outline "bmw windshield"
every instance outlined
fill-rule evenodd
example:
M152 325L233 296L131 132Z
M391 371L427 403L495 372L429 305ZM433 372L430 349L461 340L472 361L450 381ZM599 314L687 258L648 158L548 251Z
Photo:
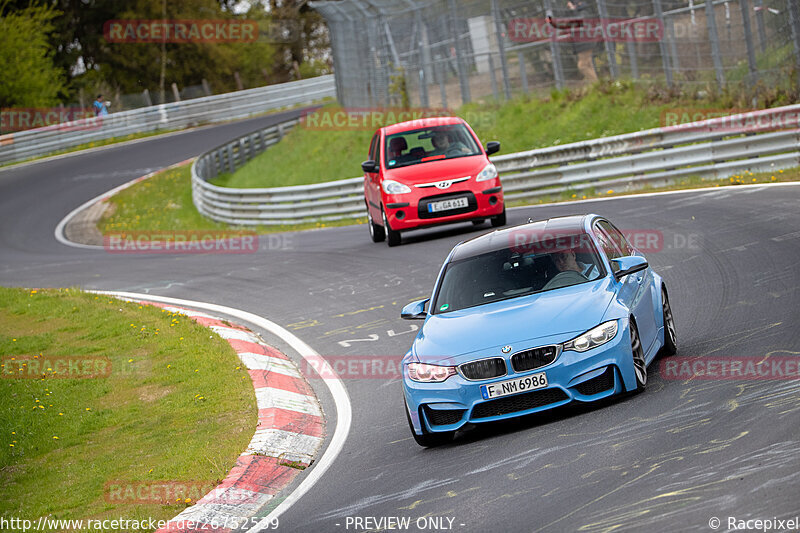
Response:
M496 250L451 262L446 268L431 308L434 315L449 312L493 302L547 291L597 280L605 276L605 270L593 243L587 234L580 234L567 239L540 240L521 247L513 247Z
M385 167L391 169L439 160L478 155L482 153L481 149L464 124L453 124L412 130L386 136L385 144Z

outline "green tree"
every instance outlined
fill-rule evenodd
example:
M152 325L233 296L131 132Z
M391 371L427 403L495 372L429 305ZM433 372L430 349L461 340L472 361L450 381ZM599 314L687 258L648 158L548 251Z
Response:
M37 6L6 12L4 4L0 4L0 49L0 107L23 107L46 106L56 104L64 87L62 73L54 64L48 36L53 30L53 20L59 13L50 8Z

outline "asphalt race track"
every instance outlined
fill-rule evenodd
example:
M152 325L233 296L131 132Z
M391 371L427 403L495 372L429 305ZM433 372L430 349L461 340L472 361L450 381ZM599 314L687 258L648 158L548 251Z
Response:
M555 531L710 530L709 519L743 519L794 518L800 506L800 379L686 380L661 376L659 359L651 367L647 392L590 408L575 407L514 422L480 426L462 432L451 445L425 451L410 437L397 379L346 379L354 419L345 447L323 478L280 518L279 531L355 531L353 517L410 517L413 532L420 517L444 517L443 526L456 531ZM0 285L40 287L69 286L148 293L211 302L243 309L281 324L325 356L400 356L409 348L416 323L399 320L399 309L408 301L428 295L441 262L455 242L490 230L463 225L409 234L399 248L370 243L366 226L332 228L263 239L260 253L244 255L126 255L68 247L57 242L52 231L62 218L81 203L135 177L179 161L277 119L266 116L0 172ZM508 223L590 211L605 215L623 229L662 233L660 250L647 253L649 264L667 280L678 332L680 357L779 357L800 354L800 185L729 188L511 210ZM320 394L332 426L336 419L332 402Z

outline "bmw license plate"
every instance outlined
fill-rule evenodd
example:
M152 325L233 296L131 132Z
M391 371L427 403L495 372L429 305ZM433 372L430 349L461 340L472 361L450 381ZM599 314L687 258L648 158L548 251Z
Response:
M428 212L431 213L461 208L468 206L468 199L465 197L461 197L435 202L431 202L427 204Z
M483 399L490 399L547 387L548 384L546 374L544 372L519 378L480 386Z

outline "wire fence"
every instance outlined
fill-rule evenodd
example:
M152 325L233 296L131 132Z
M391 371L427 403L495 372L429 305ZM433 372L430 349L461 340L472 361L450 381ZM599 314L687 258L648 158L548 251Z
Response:
M621 78L700 88L707 86L720 88L734 84L790 89L800 84L800 9L797 0L652 0L334 0L311 1L310 5L325 17L330 31L339 102L346 106L388 106L455 107L481 97L510 98L515 94L557 89L593 82L597 77Z

